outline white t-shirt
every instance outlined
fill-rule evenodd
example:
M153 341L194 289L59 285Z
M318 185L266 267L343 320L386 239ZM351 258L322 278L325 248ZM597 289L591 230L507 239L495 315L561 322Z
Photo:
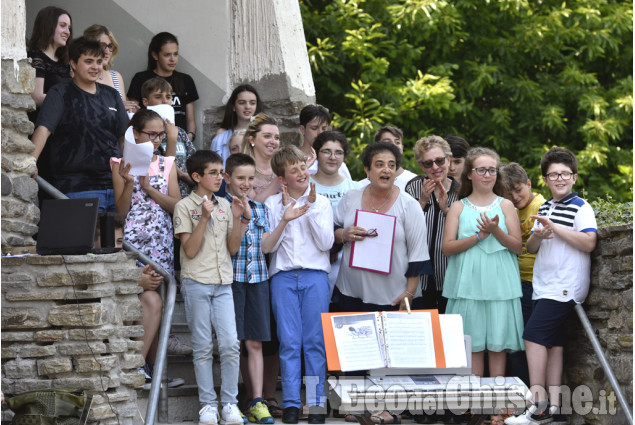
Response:
M351 175L346 165L343 161L338 171L340 175L341 175L347 179L353 180L352 179ZM318 170L318 161L316 160L309 169L309 173L312 174L316 174Z
M532 299L550 299L562 302L567 302L573 299L578 304L584 301L589 291L591 262L590 253L581 251L554 234L552 239L542 239L536 258L533 271L533 294ZM586 201L578 197L576 192L559 201L554 201L552 197L544 203L538 210L538 215L547 217L557 225L579 232L597 232L597 225L593 209ZM531 232L542 226L537 219Z

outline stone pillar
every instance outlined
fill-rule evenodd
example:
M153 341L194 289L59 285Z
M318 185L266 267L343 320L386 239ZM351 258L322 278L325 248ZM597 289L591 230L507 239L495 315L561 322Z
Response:
M141 289L137 284L141 276L141 269L135 265L135 255L123 253L106 255L3 257L2 262L1 358L2 362L2 391L6 394L17 394L25 391L52 388L85 389L95 395L89 419L107 425L133 424L137 411L135 387L143 385L146 378L137 371L145 362L139 351L144 343L131 339L143 335L143 326L130 324L142 318L141 306L137 294Z
M25 113L35 107L30 95L33 89L35 72L26 58L25 35L25 11L24 0L2 0L2 9L1 50L2 54L1 113L1 135L2 145L1 178L2 248L16 247L34 245L32 235L36 233L39 220L39 209L33 204L37 197L38 186L31 177L36 170L35 159L30 155L34 146L27 137L33 130L33 126Z
M592 255L591 286L589 294L583 306L604 351L609 363L631 407L633 401L633 223L626 225L598 228L598 244ZM572 313L568 322L567 343L564 356L564 384L572 392L573 406L572 424L594 424L609 425L626 423L626 419L615 397L613 389L609 385L600 363L576 314ZM590 402L580 403L586 397L591 397Z
M227 57L229 77L226 100L235 86L248 83L255 87L264 102L266 112L278 119L282 144L294 143L299 146L301 141L298 129L300 111L306 104L315 102L315 94L298 1L289 0L231 0L231 42ZM223 116L225 105L205 110L205 133L214 135Z

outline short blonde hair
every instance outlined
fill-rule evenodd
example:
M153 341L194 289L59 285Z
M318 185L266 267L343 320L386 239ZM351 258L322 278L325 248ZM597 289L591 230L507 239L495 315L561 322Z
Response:
M85 29L83 36L90 40L94 41L98 41L98 38L102 35L107 35L111 41L114 47L111 52L111 56L108 63L104 65L104 70L109 70L112 66L114 62L114 59L117 54L119 49L119 45L116 39L113 34L106 26L98 24L94 24Z
M288 145L281 148L276 152L273 155L271 159L271 167L273 172L278 176L285 177L285 169L288 164L292 165L298 162L307 162L304 153L299 148L294 145Z
M414 155L416 161L421 161L424 153L431 149L435 147L440 147L446 156L451 156L452 152L450 147L447 141L440 137L435 135L424 137L417 141L413 149Z

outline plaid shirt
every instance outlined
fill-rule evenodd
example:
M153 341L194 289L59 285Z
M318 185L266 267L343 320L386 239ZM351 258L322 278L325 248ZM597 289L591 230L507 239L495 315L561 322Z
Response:
M252 218L242 239L240 247L237 253L232 257L232 261L234 273L234 281L253 284L268 280L268 271L264 253L262 252L261 245L263 234L270 232L265 207L263 203L257 202L249 199L252 214ZM233 197L228 191L225 197L232 204Z

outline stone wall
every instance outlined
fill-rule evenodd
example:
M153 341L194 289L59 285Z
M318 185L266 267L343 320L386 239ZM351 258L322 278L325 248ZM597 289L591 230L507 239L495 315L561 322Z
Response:
M37 198L38 185L32 177L36 169L35 159L31 154L34 148L27 136L33 132L33 125L28 119L26 112L35 106L30 94L33 88L35 72L27 59L16 60L2 59L1 110L2 121L1 140L1 206L2 248L17 247L35 245L32 237L37 231L37 224L39 220L39 210L34 203Z
M627 398L629 405L633 405L633 228L632 224L600 228L598 232L598 244L592 255L591 290L583 306L604 351L609 363ZM576 314L572 313L568 324L569 330L564 359L564 383L572 392L577 391L573 396L574 403L586 397L592 398L592 403L581 403L572 416L572 424L591 424L614 425L626 423L626 419L615 397L593 348Z
M98 420L105 425L132 424L137 412L135 387L143 384L146 378L137 371L144 363L144 358L136 352L142 348L142 342L131 339L143 335L143 326L126 324L141 319L142 311L138 296L141 271L135 264L135 255L123 253L106 255L2 257L2 293L1 328L2 391L6 394L15 394L30 390L54 388L84 389L96 394L89 419Z

